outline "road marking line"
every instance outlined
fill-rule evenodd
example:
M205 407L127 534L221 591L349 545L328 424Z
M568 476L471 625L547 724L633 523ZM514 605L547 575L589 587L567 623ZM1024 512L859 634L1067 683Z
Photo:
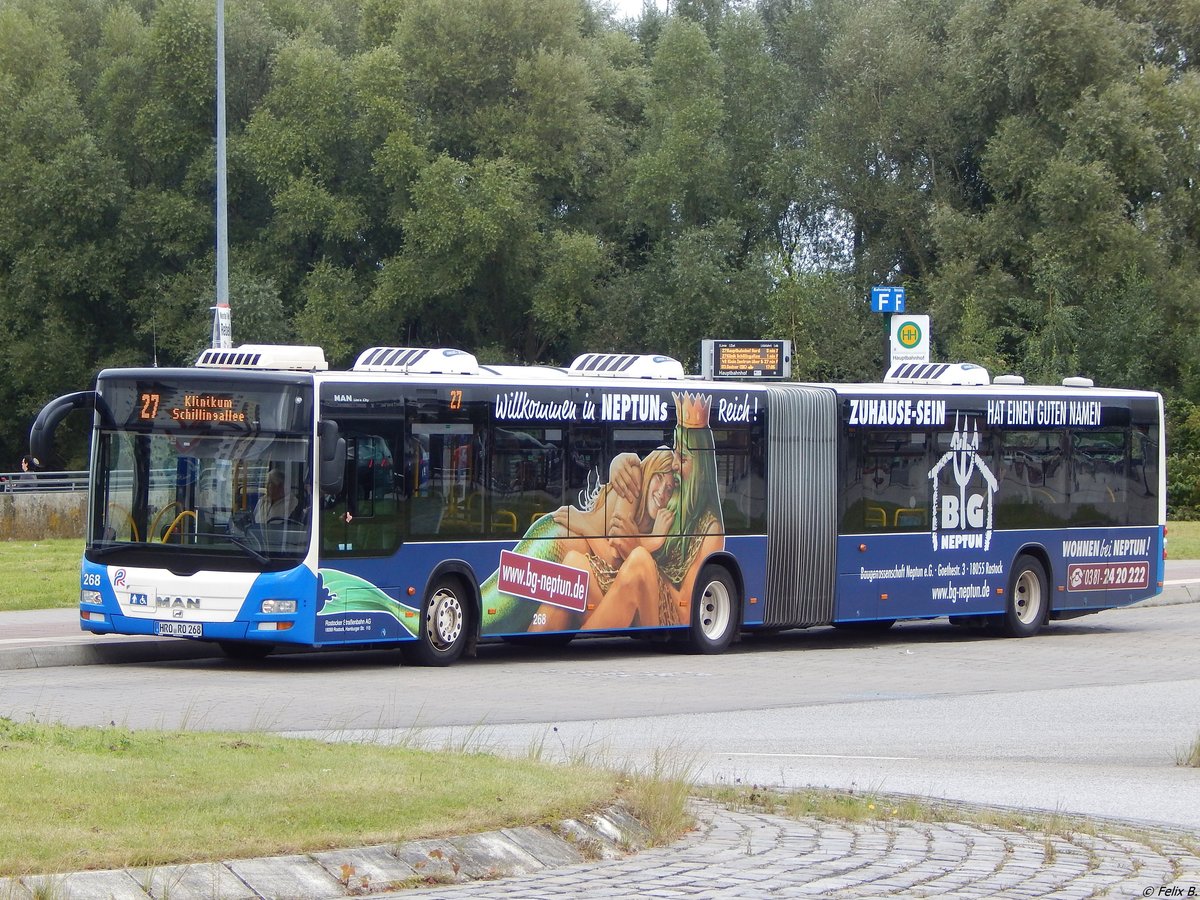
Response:
M775 758L830 759L885 761L913 761L918 758L912 757L877 756L829 754L777 753L740 752L727 752L721 755L734 756Z

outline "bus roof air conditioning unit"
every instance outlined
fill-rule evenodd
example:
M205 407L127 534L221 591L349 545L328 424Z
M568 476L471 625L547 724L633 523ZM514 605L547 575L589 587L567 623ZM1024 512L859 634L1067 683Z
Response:
M297 371L323 371L329 369L322 348L313 346L244 344L236 348L212 348L204 350L195 363L196 367L207 368L232 368Z
M451 348L410 348L376 347L361 352L351 371L359 372L388 372L402 374L480 375L480 368L475 356L467 352Z
M686 377L681 362L669 357L660 355L639 355L591 353L578 356L569 368L568 373L575 376L593 376L680 380Z
M893 384L915 384L965 386L981 386L990 384L990 376L987 370L980 366L968 363L905 363L891 367L884 379L884 383Z

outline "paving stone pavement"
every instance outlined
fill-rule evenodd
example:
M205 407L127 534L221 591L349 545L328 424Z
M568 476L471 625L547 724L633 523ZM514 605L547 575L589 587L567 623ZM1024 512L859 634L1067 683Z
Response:
M699 827L671 846L630 853L646 833L617 808L583 822L569 821L556 828L519 828L484 834L381 847L219 863L0 879L0 900L333 900L339 898L550 900L561 897L612 898L876 898L1071 898L1200 897L1200 835L1106 822L1086 831L1066 824L1054 834L991 825L889 821L852 823L811 818L795 820L762 812L734 810L705 801L692 801ZM600 858L584 861L583 848ZM408 888L377 893L385 885Z
M1071 833L1062 837L982 825L907 822L851 823L807 819L798 821L760 812L735 811L706 803L695 804L701 827L678 843L611 861L577 865L515 878L406 890L404 897L446 900L579 897L596 898L764 898L769 897L896 898L1069 898L1200 897L1200 836L1102 825L1096 834Z

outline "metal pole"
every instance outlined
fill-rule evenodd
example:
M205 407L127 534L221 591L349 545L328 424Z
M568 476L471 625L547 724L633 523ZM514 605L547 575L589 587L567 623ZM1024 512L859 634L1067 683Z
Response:
M216 304L214 311L212 346L218 348L232 348L231 315L229 301L228 262L226 148L224 18L224 0L216 0L216 82L217 86L216 107L216 232L217 236L216 257Z

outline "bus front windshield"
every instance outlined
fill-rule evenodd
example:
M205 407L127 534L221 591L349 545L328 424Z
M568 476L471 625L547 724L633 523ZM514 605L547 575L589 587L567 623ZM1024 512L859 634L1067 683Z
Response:
M97 500L88 549L153 551L160 554L187 549L190 555L247 557L260 563L295 561L307 552L311 507L306 477L310 441L305 438L269 436L242 438L204 436L188 439L173 435L103 432L97 470Z
M113 425L96 432L93 501L87 545L89 559L108 558L123 565L163 566L177 572L207 568L242 570L280 569L294 565L308 552L311 523L312 440L304 425L304 414L293 390L268 396L273 407L287 406L288 417L264 410L267 404L238 392L238 409L250 409L250 415L221 413L225 419L237 418L237 425L188 421L188 416L218 418L210 409L228 409L225 398L190 388L170 397L172 419L139 398L152 398L154 403L167 404L166 388L127 390L123 386L106 394L119 407Z

